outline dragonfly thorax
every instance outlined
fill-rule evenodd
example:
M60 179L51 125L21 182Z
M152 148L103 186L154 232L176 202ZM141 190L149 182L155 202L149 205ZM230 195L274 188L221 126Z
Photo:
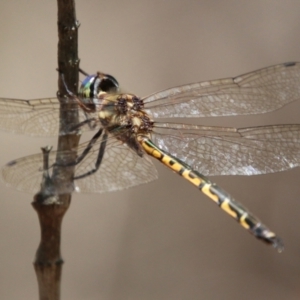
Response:
M141 156L143 155L143 152L137 138L139 136L146 136L150 137L153 127L153 121L147 113L143 109L143 101L134 95L130 94L120 94L118 95L102 93L99 98L101 102L101 107L98 115L100 122L105 129L119 140L126 144Z

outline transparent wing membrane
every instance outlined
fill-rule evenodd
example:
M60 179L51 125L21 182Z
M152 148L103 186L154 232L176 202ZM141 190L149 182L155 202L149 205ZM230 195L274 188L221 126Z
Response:
M76 187L79 188L78 192L83 192L88 193L95 192L99 193L126 189L134 186L153 181L158 177L156 169L150 159L146 156L140 157L125 145L113 143L109 143L104 155L104 158L98 171L92 175L75 181ZM93 165L96 159L96 154L98 154L98 148L97 151L93 151L76 169L76 176L88 171Z
M0 98L0 126L1 130L7 131L15 133L36 136L54 136L59 134L59 112L60 104L58 98L48 98L29 100L25 100L4 98ZM78 109L77 105L73 102L73 106L69 105L68 111L71 113L78 110L80 122L86 120L84 112ZM90 114L90 118L94 115ZM69 99L68 101L73 101Z
M158 123L152 135L152 139L159 148L170 153L201 173L205 175L252 175L272 173L287 170L299 166L300 158L300 125L279 125L243 128L238 129L234 128L210 127L172 123ZM111 137L108 141L100 168L95 174L75 181L79 192L104 192L123 189L151 181L157 178L156 170L147 156L141 158L124 144ZM2 169L3 178L8 185L13 186L20 190L31 192L39 189L42 173L43 158L42 154L37 154L18 159L9 163ZM85 158L76 166L75 177L94 169L101 141L99 140ZM49 164L53 165L55 161L57 152L53 150L50 154ZM78 156L85 149L88 143L82 143L78 149ZM66 162L70 161L68 152L62 152Z
M205 175L252 175L272 173L287 170L299 166L300 158L300 125L279 125L242 128L209 127L193 125L179 124L162 124L158 123L152 136L153 142L162 149L177 157L198 171Z
M147 156L142 158L137 155L125 145L113 139L109 139L107 143L106 150L100 167L98 171L92 175L75 181L75 191L89 193L97 192L99 193L124 189L144 183L150 182L157 178L157 172L153 164ZM14 160L5 165L2 169L2 176L7 185L15 188L20 191L31 192L35 192L39 191L43 172L42 168L43 164L43 155L39 153ZM95 163L97 159L100 141L94 145L94 146L85 159L75 166L75 177L87 172L94 168ZM49 158L49 166L53 166L56 160L57 151L51 151ZM69 163L71 152L60 152L61 160ZM78 148L78 156L85 149L88 143L82 143ZM61 193L70 192L70 190L63 190L62 188Z
M256 114L264 113L276 110L290 102L300 99L300 63L285 63L262 69L232 78L200 82L171 88L154 94L144 98L145 108L156 118L187 117L201 117L226 116Z

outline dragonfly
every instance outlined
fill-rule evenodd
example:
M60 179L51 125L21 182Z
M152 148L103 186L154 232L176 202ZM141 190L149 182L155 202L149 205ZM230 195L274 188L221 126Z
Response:
M300 98L300 63L284 63L231 78L194 83L172 88L141 98L133 94L121 92L117 81L113 76L101 73L85 77L77 96L69 92L69 96L65 101L73 101L75 110L79 110L80 123L58 134L65 134L76 129L95 129L96 133L91 140L79 145L77 158L70 165L70 150L59 153L66 161L65 167L75 167L74 190L81 192L106 192L124 189L154 180L158 175L150 157L154 158L195 186L242 226L257 238L271 245L280 252L284 249L281 239L240 203L206 176L221 175L254 175L283 171L299 166L300 156L300 124L273 125L243 128L220 127L168 122L158 122L159 118L230 116L263 113L273 111ZM59 99L53 98L30 100L10 99L2 98L0 102L0 127L5 130L33 135L52 135L58 132ZM2 175L6 184L22 191L35 192L39 190L43 160L43 154L36 154L11 161L2 168ZM57 152L52 151L49 156L49 165L55 165ZM62 188L61 193L67 192Z

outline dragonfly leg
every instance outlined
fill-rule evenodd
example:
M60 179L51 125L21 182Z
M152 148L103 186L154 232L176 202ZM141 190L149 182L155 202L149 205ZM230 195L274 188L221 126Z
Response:
M81 162L86 156L92 148L98 139L101 135L103 131L103 128L100 128L100 129L93 137L90 141L87 146L81 154L75 160L75 161L68 163L64 164L53 164L56 166L60 166L65 167L74 166Z
M84 111L84 113L86 120L84 120L89 122L86 122L91 130L95 129L96 125L96 118L89 118L89 117L86 111ZM94 125L93 123L92 125L92 121L95 121Z
M86 76L89 76L89 74L85 72L85 71L80 68L78 69L80 73Z
M106 144L108 135L106 134L108 133L104 132L101 143L100 142L100 147L99 149L97 161L96 160L95 166L93 169L85 173L74 177L74 180L80 179L91 175L96 172L99 168L101 164L105 151Z
M146 153L155 158L194 185L202 192L217 204L223 210L237 221L243 227L251 233L257 238L269 244L273 245L279 252L283 251L283 245L280 239L257 218L238 202L234 200L232 196L212 182L203 175L196 171L176 157L159 148L148 138L141 138L140 142Z
M59 71L59 73L61 77L63 83L66 90L66 91L71 98L74 99L83 111L88 113L95 112L95 109L92 109L85 105L74 93L69 90L65 80L64 74L63 73Z
M88 118L88 115L86 115L87 119L77 124L78 125L71 126L65 131L69 133L75 131L85 125L88 124L90 129L94 129L96 127L97 119L95 118ZM95 123L91 125L92 122L93 122Z

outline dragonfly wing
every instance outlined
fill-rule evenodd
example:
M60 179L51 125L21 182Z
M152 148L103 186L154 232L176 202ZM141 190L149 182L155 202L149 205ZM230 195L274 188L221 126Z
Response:
M131 150L128 146L113 139L109 139L106 148L104 156L99 170L90 176L76 180L75 183L80 192L85 192L89 193L94 192L100 193L125 189L155 180L158 177L156 169L150 159L145 155L141 157ZM96 159L97 161L99 143L82 162L76 167L76 176L80 175L92 169L93 169Z
M108 139L106 150L101 165L98 171L92 175L79 179L74 182L76 192L85 192L89 193L96 192L105 192L119 190L149 182L157 178L157 172L153 164L147 156L141 158L127 147L112 139ZM2 169L2 177L7 185L21 191L37 193L40 189L40 185L42 180L42 174L43 158L42 154L36 154L17 159L5 165ZM92 149L82 162L76 165L75 171L76 177L93 169L98 155L99 143L96 143ZM53 165L55 161L57 152L52 150L49 156L49 166ZM71 152L66 152L61 153L61 161L70 161ZM85 148L88 143L82 143L78 148L79 155ZM70 192L70 190L65 190L61 187L60 192Z
M0 98L0 129L2 130L20 134L25 134L35 136L54 136L59 134L59 114L60 104L58 98L50 98L27 100L3 98ZM71 113L79 111L79 122L84 121L86 118L83 111L78 109L76 104L70 106L68 110ZM92 113L89 117L93 117Z
M155 118L184 117L201 117L224 116L242 115L266 113L278 109L287 104L300 98L300 63L284 63L252 72L233 78L229 78L195 83L172 88L159 92L144 98L145 107L147 112Z
M16 133L32 135L41 135L50 136L58 134L59 118L59 102L57 98L50 98L30 100L11 99L5 98L0 98L0 129Z
M43 155L40 153L13 160L2 167L2 178L6 185L17 190L25 192L31 192L36 193L40 190L41 186L43 171L42 173L43 159ZM50 156L50 161L54 162L55 157L51 151Z
M300 158L300 125L277 125L235 129L236 128L207 127L194 125L176 124L165 124L165 127L158 128L159 123L152 136L154 143L164 150L177 157L190 166L200 172L206 175L251 175L264 174L287 170L299 166Z

